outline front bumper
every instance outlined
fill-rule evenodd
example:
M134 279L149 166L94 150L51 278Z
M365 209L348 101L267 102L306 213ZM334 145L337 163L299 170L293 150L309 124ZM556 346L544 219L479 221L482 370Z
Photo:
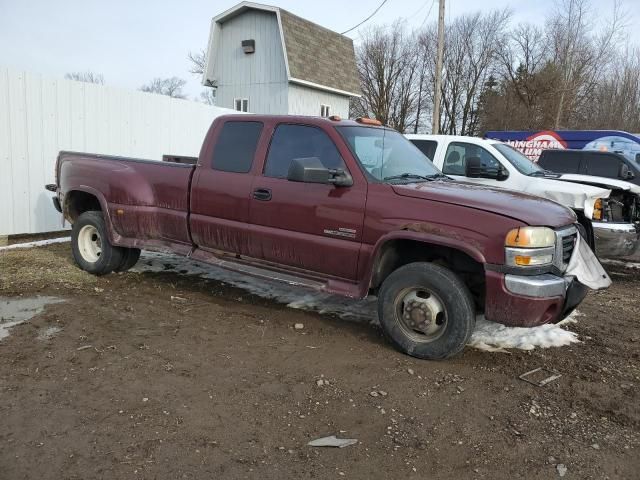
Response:
M491 271L486 271L486 278L485 317L489 320L511 326L531 327L548 323L554 323L563 319L573 311L581 302L588 292L588 288L570 276L564 277L548 274L529 276L514 275Z
M601 258L623 258L629 260L640 260L640 228L633 224L627 223L592 222L595 241L595 253Z

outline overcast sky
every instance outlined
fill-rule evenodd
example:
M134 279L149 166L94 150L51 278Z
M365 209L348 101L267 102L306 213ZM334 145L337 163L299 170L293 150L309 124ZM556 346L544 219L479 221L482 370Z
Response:
M61 77L67 72L90 70L104 75L106 84L136 89L154 77L180 76L188 80L186 92L195 98L202 89L199 80L189 73L188 51L206 47L211 18L239 2L235 0L0 0L0 65ZM368 16L382 0L271 0L274 4L312 21L339 32L347 30ZM447 0L447 19L464 13L476 11L480 6L484 9L511 7L515 22L528 21L540 22L551 10L555 0ZM388 24L400 17L405 17L410 27L419 27L425 20L434 22L437 17L437 0L388 0L378 13L360 29L377 24ZM624 7L628 13L629 35L634 42L640 43L640 0L626 0ZM614 0L592 0L601 10L600 17L609 16ZM357 41L358 29L348 34Z

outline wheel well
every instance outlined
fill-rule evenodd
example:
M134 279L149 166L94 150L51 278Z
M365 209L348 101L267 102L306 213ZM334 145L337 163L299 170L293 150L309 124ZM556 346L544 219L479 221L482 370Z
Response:
M65 197L65 203L64 208L65 216L72 224L83 213L87 211L101 211L102 209L99 201L97 197L89 193L82 191L70 191Z
M457 274L470 290L478 307L484 308L485 282L484 266L467 254L454 248L407 239L399 239L386 242L380 249L375 262L370 287L375 294L387 276L400 267L413 262L430 262L442 265Z
M590 220L586 217L583 211L575 211L578 221L579 225L583 227L584 231L580 232L587 241L591 249L595 252L595 239L592 224Z

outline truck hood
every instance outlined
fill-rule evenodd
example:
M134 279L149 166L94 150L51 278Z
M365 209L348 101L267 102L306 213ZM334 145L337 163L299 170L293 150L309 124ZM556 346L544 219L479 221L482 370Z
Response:
M604 177L576 174L562 174L559 178L564 181L584 184L607 189L629 191L636 194L640 194L640 186L621 180Z
M497 214L503 216L510 217L529 225L549 226L555 228L566 226L576 221L575 214L566 207L545 199L513 191L498 189L464 182L444 181L423 182L400 185L391 185L394 192L399 195L464 206Z
M609 198L612 190L598 186L591 185L581 182L570 182L556 177L552 178L546 177L531 177L526 187L526 192L535 195L554 201L575 210L583 210L586 218L592 218L594 205L598 198ZM581 177L589 178L586 175Z

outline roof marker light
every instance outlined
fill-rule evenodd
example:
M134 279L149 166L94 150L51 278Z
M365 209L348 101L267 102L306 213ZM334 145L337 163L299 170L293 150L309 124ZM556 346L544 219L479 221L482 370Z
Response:
M376 119L373 119L365 117L360 117L355 119L355 121L362 124L371 125L382 126L382 122Z

